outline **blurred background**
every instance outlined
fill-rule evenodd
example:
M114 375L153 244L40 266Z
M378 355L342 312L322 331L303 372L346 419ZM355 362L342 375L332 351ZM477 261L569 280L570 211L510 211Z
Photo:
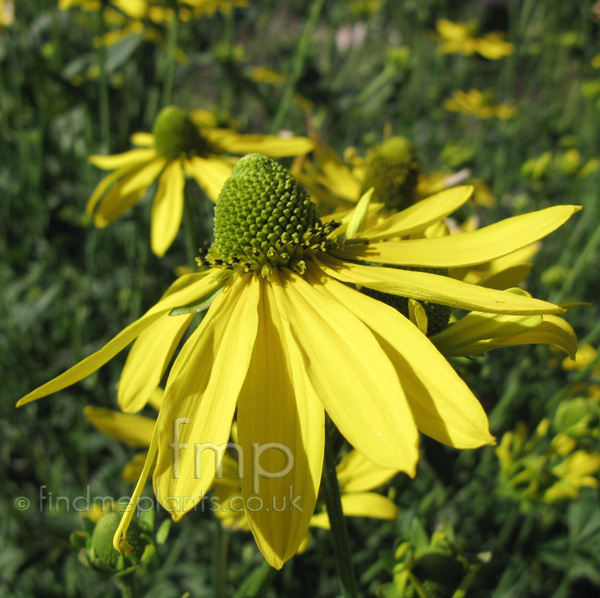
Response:
M94 351L155 302L187 259L182 233L162 260L153 255L149 246L150 200L105 229L95 229L84 205L103 174L88 162L89 155L128 151L132 132L152 130L154 119L164 103L213 112L216 124L246 133L316 133L343 157L364 156L368 148L395 134L413 142L425 173L435 179L458 175L476 186L476 200L457 217L484 225L506 217L559 204L583 204L584 211L543 242L525 288L535 296L555 302L590 302L566 314L586 350L574 364L546 347L518 347L455 363L489 412L493 432L507 449L499 455L494 447L460 453L426 440L416 480L398 475L386 491L401 508L396 522L354 518L349 524L358 574L369 595L394 596L394 567L411 565L397 547L408 544L414 552L433 544L432 533L443 528L446 553L474 575L467 596L562 598L600 595L600 509L596 468L556 467L557 436L564 433L589 455L599 455L600 371L597 365L600 225L600 3L522 0L339 0L140 2L0 0L0 470L0 595L10 597L119 596L112 579L82 565L68 538L84 526L82 514L59 504L39 506L40 489L54 496L129 496L133 487L120 473L137 451L100 434L85 420L85 405L116 408L116 385L125 355L75 386L17 411L13 405L23 395ZM141 595L152 597L212 596L214 536L226 534L229 556L225 582L228 596L263 561L249 532L221 532L211 514L195 512L173 527L166 543L159 547L160 564L141 580ZM337 596L339 591L327 531L316 530L311 548L288 563L264 596ZM210 239L211 204L199 198L197 243ZM557 500L550 500L544 490L558 481L568 488ZM168 64L175 34L177 47L175 66Z

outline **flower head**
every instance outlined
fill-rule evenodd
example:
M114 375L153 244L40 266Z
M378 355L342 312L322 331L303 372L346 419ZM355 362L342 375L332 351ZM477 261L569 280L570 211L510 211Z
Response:
M301 137L285 138L269 135L241 135L231 130L216 128L208 113L200 110L190 114L175 106L168 106L157 115L152 134L138 132L132 136L132 142L141 148L111 156L90 156L90 162L100 168L113 171L98 184L87 204L87 212L94 215L94 222L97 227L104 227L142 200L150 186L158 179L158 187L153 201L151 242L154 253L162 257L175 239L182 222L186 176L193 178L213 201L217 198L219 191L231 173L232 165L238 159L230 155L257 150L276 157L295 155L312 150L312 141Z
M247 456L259 445L284 446L293 457L293 467L280 476L253 477L245 472L241 480L243 497L258 496L266 502L292 494L302 509L246 511L250 527L264 556L277 568L298 551L315 508L323 463L326 411L346 439L370 461L384 468L415 474L418 455L418 430L456 448L472 448L495 442L489 432L487 418L478 400L422 331L396 309L359 291L357 286L467 310L520 315L562 313L563 308L527 296L471 285L433 272L402 269L407 266L421 269L461 267L489 261L536 241L562 225L579 208L563 205L518 217L469 233L444 237L406 240L401 237L424 230L466 202L472 189L457 187L422 201L371 228L359 229L365 213L359 205L353 220L337 229L330 219L320 218L293 177L264 156L250 155L238 163L220 198L214 245L201 257L208 270L179 278L157 304L96 353L20 400L20 405L62 389L90 374L137 338L118 385L122 410L135 413L158 385L195 313L209 308L199 327L191 334L172 365L148 455L132 499L135 504L152 469L156 496L182 499L178 507L164 503L176 521L193 508L213 482L218 467L212 450L192 450L194 444L225 448L236 411L239 444ZM278 450L263 453L260 467L266 472L281 472L287 464ZM128 510L116 535L117 546L134 509ZM174 436L180 449L174 458Z
M478 27L475 21L467 23L454 23L446 19L439 19L436 28L441 40L440 52L444 54L457 54L472 55L476 53L490 60L497 60L512 54L514 50L514 45L505 41L503 34L499 33L490 33L481 37L475 37Z

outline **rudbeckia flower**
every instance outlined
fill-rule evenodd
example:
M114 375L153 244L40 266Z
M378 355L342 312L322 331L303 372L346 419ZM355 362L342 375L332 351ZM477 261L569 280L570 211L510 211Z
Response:
M273 157L293 156L311 151L313 144L309 139L302 137L283 138L272 135L241 135L232 130L216 128L210 114L200 110L190 115L174 105L163 109L157 117L152 133L135 133L131 142L139 148L117 155L105 156L95 155L90 157L90 162L100 168L113 171L100 182L89 199L86 210L88 214L94 214L94 224L100 228L105 227L143 199L149 187L158 179L158 187L153 201L151 235L151 246L155 254L162 257L174 241L181 224L184 206L184 188L187 176L193 178L214 202L237 159L231 155L258 151Z
M467 202L471 188L454 188L422 201L354 237L336 234L337 222L322 220L305 189L281 165L256 153L240 160L222 189L215 209L214 242L200 259L207 270L179 278L157 304L97 352L20 400L19 406L58 391L91 374L137 338L136 355L126 364L128 382L119 384L123 411L138 411L162 376L193 313L210 307L200 325L187 340L172 365L148 455L131 502L135 504L153 467L154 492L177 521L197 504L216 476L214 451L199 450L207 446L225 448L237 409L238 442L245 455L266 444L288 447L294 466L284 474L257 480L245 471L241 481L243 498L260 497L266 509L246 511L250 527L264 556L276 569L294 555L306 533L315 508L323 464L326 412L349 443L379 467L416 474L419 432L457 448L473 448L493 443L486 415L477 399L428 338L396 309L359 291L357 286L466 310L520 315L562 313L561 307L533 298L464 283L436 273L433 269L467 266L492 260L532 243L560 227L579 207L559 206L512 218L471 233L439 238L404 240L400 237L425 229ZM287 467L279 450L262 454L261 468L273 474ZM289 495L302 507L279 511L266 506ZM114 540L118 547L133 515L133 507L126 514ZM359 230L358 222L352 221L345 230ZM365 215L357 209L357 221Z
M488 94L476 89L472 89L467 92L460 90L455 90L450 98L444 100L443 106L447 111L459 112L475 116L482 119L486 119L496 117L505 120L512 119L518 115L518 107L508 104L504 104L492 105L491 100Z

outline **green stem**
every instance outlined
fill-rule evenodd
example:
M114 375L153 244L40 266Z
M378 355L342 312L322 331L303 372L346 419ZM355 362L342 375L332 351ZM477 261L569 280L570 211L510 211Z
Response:
M225 598L227 594L226 591L226 577L228 549L228 535L224 533L220 521L215 521L215 529L213 549L213 596L216 598Z
M173 1L172 13L172 17L169 22L167 34L167 46L163 87L162 102L163 107L170 105L172 103L174 83L174 78L177 52L178 36L178 14L177 3Z
M324 4L324 0L314 0L311 7L301 38L298 43L296 53L293 59L291 76L285 88L282 99L277 112L272 123L271 132L276 133L280 131L293 101L297 83L302 73L304 65L310 46L312 36Z
M134 598L135 594L134 587L134 581L133 576L129 575L122 577L116 577L114 578L120 590L122 598Z
M105 6L103 2L102 9L98 11L98 27L100 42L98 49L98 55L99 77L98 81L99 87L99 115L101 134L102 153L109 154L111 149L110 114L109 83L106 69L107 55L104 37L106 30L106 25L104 15L104 10Z
M268 562L264 561L261 566L254 570L244 581L236 593L234 598L254 598L262 595L265 590L272 582L277 572L277 570L271 567Z
M341 502L341 498L337 476L335 458L333 451L331 433L326 434L324 466L322 485L324 493L327 511L330 523L331 535L337 567L344 598L355 598L359 594L353 565L348 532Z

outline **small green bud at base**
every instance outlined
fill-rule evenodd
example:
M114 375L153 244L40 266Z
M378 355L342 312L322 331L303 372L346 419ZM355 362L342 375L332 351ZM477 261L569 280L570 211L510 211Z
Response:
M174 160L182 156L198 155L203 156L209 154L210 146L208 141L202 137L198 128L192 121L186 112L175 106L166 106L158 115L154 124L153 131L155 148L158 154L170 160Z
M402 137L394 137L373 148L367 154L365 164L366 168L364 185L364 189L374 188L373 202L384 203L389 211L400 211L415 203L420 166L417 155L410 141Z
M239 160L222 189L215 209L214 230L215 240L205 259L210 265L241 269L246 272L254 271L269 279L275 267L287 267L302 274L306 266L305 260L319 252L326 251L334 242L327 238L339 224L332 222L323 224L315 206L306 190L289 172L274 160L258 154L250 154Z
M446 328L448 324L451 311L450 307L426 301L419 301L423 306L428 320L427 325L427 336L432 336ZM360 290L365 294L395 308L406 317L409 318L409 309L408 298L379 291L364 287ZM448 276L448 270L443 268L422 268L404 267L399 269L421 272L426 272L444 276Z
M141 537L143 532L133 520L127 532L127 541L133 549L131 556L125 556L114 549L113 544L113 537L121 521L122 513L111 511L102 516L95 526L92 534L87 543L86 552L91 565L104 571L113 572L120 570L120 562L132 564L132 561L137 562L141 557L148 542Z

